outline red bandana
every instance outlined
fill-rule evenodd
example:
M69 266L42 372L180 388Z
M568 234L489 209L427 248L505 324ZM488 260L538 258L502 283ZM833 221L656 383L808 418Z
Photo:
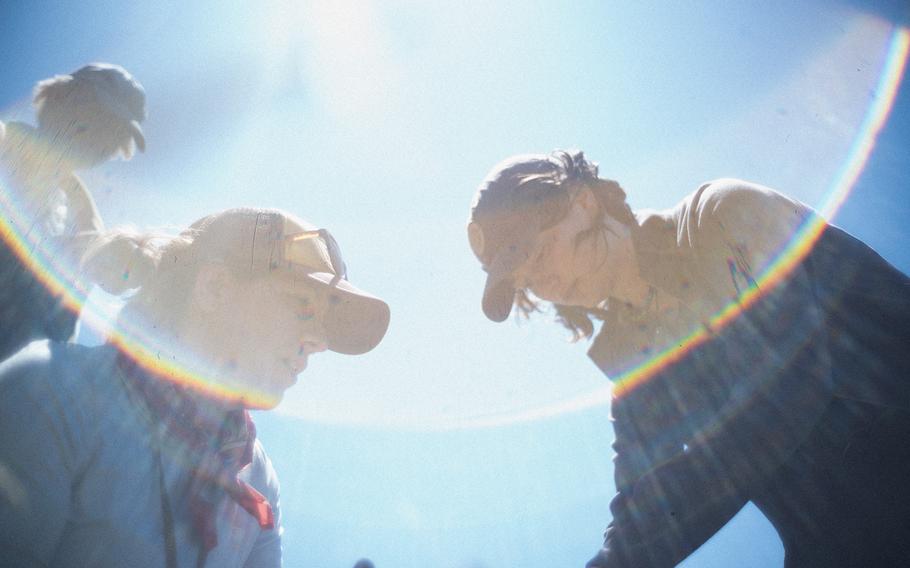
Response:
M129 390L142 403L154 425L158 427L162 446L185 461L190 472L190 480L187 501L196 535L205 553L217 546L215 511L225 493L257 520L261 529L274 529L274 521L271 505L261 493L237 477L241 469L251 463L256 433L255 427L248 411L242 408L228 408L187 389L145 371L121 351L118 355L118 364Z

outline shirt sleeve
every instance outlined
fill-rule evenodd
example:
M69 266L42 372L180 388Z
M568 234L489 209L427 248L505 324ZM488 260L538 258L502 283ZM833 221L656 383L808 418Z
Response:
M71 175L61 181L60 187L65 197L66 214L61 233L53 238L53 245L65 259L65 265L64 269L76 274L81 261L81 257L95 238L103 231L104 227L100 214L88 190L77 176Z
M67 197L67 221L69 237L74 238L86 235L94 235L102 231L104 227L101 217L94 200L82 181L76 175L70 175L61 182L61 187Z
M611 505L613 520L606 533L604 549L588 566L668 566L680 562L724 526L807 438L832 398L830 363L821 313L809 272L799 261L783 269L775 263L806 222L821 222L808 208L766 188L733 181L704 186L693 198L686 228L700 260L706 292L719 316L711 320L706 342L689 355L692 373L720 377L730 387L713 420L685 445L619 490ZM617 431L617 443L624 433Z
M13 358L0 366L0 547L5 563L18 566L46 566L50 564L71 513L72 484L78 475L83 445L80 439L78 419L65 404L53 387L54 380L47 376L47 361L27 361L19 363Z
M256 488L266 496L271 506L274 520L274 527L270 529L261 529L248 558L244 564L244 568L276 568L282 566L282 540L283 528L281 522L280 501L280 489L277 475L261 444L257 439L254 454L254 473L251 481Z

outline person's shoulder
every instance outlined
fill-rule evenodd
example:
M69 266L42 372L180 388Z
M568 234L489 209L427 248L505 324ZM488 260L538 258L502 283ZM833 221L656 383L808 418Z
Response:
M52 361L55 351L52 347L52 342L48 340L38 340L28 344L5 360L0 365L0 385L7 385L16 381L27 380L36 385L48 379L51 372Z
M271 462L264 447L258 438L254 442L252 461L248 468L241 474L247 477L246 481L263 494L272 502L278 498L279 490L279 483L276 471Z
M813 214L812 209L805 204L779 191L758 183L735 178L720 178L702 184L697 190L684 199L682 205L701 222L716 217L739 217L744 218L771 215L793 216L803 219Z
M33 152L38 138L37 130L29 124L17 121L10 121L5 123L0 123L0 164L2 164L2 173L7 174L21 169L23 158Z
M23 389L29 391L53 391L58 398L72 395L82 398L87 389L95 388L113 362L112 348L106 346L90 347L46 340L32 342L0 364L0 390Z
M675 210L683 234L687 234L695 246L700 241L722 238L741 240L773 240L776 247L778 239L789 238L809 220L819 218L817 213L805 204L776 190L761 184L734 178L721 178L703 184L694 192L683 199Z
M681 202L674 211L679 243L693 252L701 269L718 272L710 279L715 282L725 281L725 276L735 267L735 274L749 274L757 278L788 250L792 250L817 227L816 222L824 223L824 219L805 204L765 185L734 178L721 178L703 184ZM736 281L740 289L743 282ZM724 292L724 299L730 295Z
M0 157L7 152L8 144L8 130L7 123L0 121Z
M13 121L5 122L0 121L0 142L5 146L9 146L20 145L25 142L32 140L37 136L37 130L32 126L26 123L18 121Z

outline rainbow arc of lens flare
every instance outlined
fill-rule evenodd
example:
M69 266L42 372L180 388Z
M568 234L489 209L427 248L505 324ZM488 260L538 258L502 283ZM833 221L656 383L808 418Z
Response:
M20 204L16 203L12 191L0 191L0 237L23 265L17 269L30 270L36 285L42 285L52 294L59 297L64 308L78 314L87 303L90 289L80 276L78 267L72 266L54 245L56 241L47 238L42 230L33 230L33 221ZM108 337L108 341L148 371L191 389L230 403L241 402L250 408L269 408L276 402L264 393L245 388L228 386L212 379L213 373L205 373L206 364L203 357L195 357L190 353L179 353L184 363L170 359L161 348L163 342L161 337L156 337L154 329L139 322L121 318Z
M613 378L613 395L622 397L709 339L713 332L721 329L755 304L763 295L789 276L814 247L827 225L825 219L833 216L844 202L863 170L873 150L876 140L892 109L905 68L910 44L910 32L905 28L898 28L892 36L886 63L875 91L876 95L866 114L843 165L837 174L819 209L823 217L814 216L807 220L791 239L788 245L751 285L710 319L708 326L699 328L675 345L658 354L648 361Z
M904 74L910 48L910 30L898 26L891 35L885 60L872 101L856 134L847 156L817 208L821 215L810 217L798 230L789 243L752 283L737 297L720 310L703 326L696 329L673 345L657 353L647 360L611 378L609 385L578 397L542 407L523 411L476 416L466 420L450 421L433 425L438 430L495 427L543 419L605 405L613 399L625 396L692 352L743 312L753 306L763 295L789 276L814 247L827 225L826 219L833 217L848 196L869 160L879 134L891 112Z
M889 43L888 53L873 99L846 158L818 209L824 218L832 217L848 196L869 159L877 138L891 111L904 73L910 45L910 32L905 28L896 28ZM613 397L622 397L650 379L710 338L710 333L704 328L699 328L672 347L655 355L651 359L612 378L612 385L569 401L563 401L547 407L523 412L482 416L435 425L437 429L489 427L534 420L581 410L605 404ZM0 206L5 213L0 219L0 237L22 262L47 289L60 296L66 308L78 312L86 303L89 290L78 280L78 271L59 260L54 251L45 249L38 232L27 230L26 218L8 191L0 191ZM160 343L153 333L135 322L120 321L108 339L147 370L186 386L227 400L242 400L250 406L267 406L271 401L263 394L225 386L208 378L206 373L162 357L156 346ZM769 290L791 273L812 249L827 225L823 218L814 217L804 224L782 252L742 294L711 318L708 329L719 330L759 300L765 290Z

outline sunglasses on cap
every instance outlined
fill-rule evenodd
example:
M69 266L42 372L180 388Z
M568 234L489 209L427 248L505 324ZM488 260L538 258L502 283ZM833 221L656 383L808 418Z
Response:
M190 228L195 234L191 245L200 251L213 246L213 252L200 252L196 255L201 260L212 260L211 256L223 256L221 260L253 276L284 272L294 273L291 280L282 279L282 284L290 284L289 292L293 293L306 285L312 285L328 290L331 311L323 319L329 349L339 353L359 354L368 352L380 342L388 326L390 313L388 305L382 300L356 287L347 280L347 270L337 242L326 229L319 229L300 219L276 210L242 208L223 211L197 221Z
M312 254L314 246L325 253L323 258L327 258L334 274L344 280L348 280L346 265L343 261L339 245L329 231L325 229L312 229L286 235L282 237L283 245L279 250L279 262L312 267Z

